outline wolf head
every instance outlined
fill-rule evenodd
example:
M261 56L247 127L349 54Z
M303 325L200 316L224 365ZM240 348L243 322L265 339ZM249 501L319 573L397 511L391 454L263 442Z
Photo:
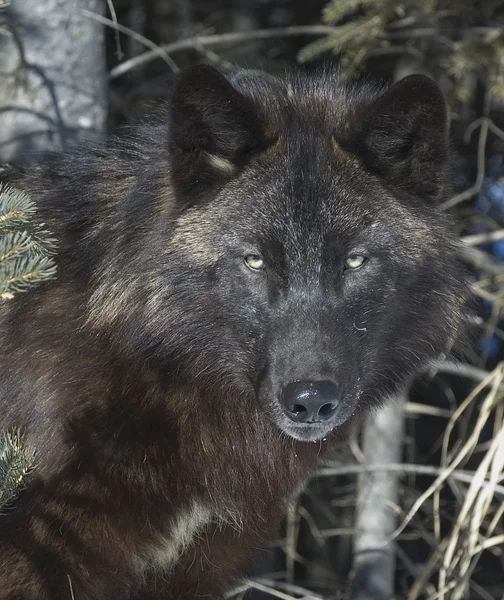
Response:
M199 66L182 73L172 96L168 167L160 177L158 194L170 196L155 222L157 249L138 250L146 276L132 340L169 371L196 383L214 399L208 410L218 410L219 391L236 390L235 398L245 398L284 434L301 441L316 441L363 411L391 396L452 347L462 320L467 287L448 220L436 209L436 202L446 194L449 171L449 151L446 104L436 83L423 76L409 76L387 89L345 87L331 75L309 76L297 74L281 80L263 73L241 71L227 78L209 66Z

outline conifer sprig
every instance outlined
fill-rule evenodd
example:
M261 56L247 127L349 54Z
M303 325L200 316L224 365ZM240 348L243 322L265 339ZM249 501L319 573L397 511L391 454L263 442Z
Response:
M461 102L467 101L472 74L480 78L496 101L504 103L504 71L502 67L504 56L504 0L491 0L483 3L469 2L465 0L405 0L399 3L394 0L330 0L322 11L322 20L326 25L335 25L335 32L304 47L298 55L299 62L307 62L327 52L333 52L340 57L340 73L348 79L358 75L370 57L388 55L397 58L412 56L418 64L418 69L424 69L435 77L447 74L452 84L451 100ZM463 26L460 25L460 15L464 15ZM489 22L492 26L481 26Z
M35 461L35 451L30 447L26 445L18 428L13 428L0 436L0 511L6 507L14 500L25 485L27 477L34 467Z
M54 277L56 273L56 266L52 257L56 251L55 241L49 232L43 229L43 224L37 224L34 220L36 212L36 206L24 192L7 186L0 186L0 300L11 300L16 293L23 292L38 283Z
M9 186L4 185L0 185L0 231L10 230L27 225L33 217L36 211L35 205L30 199L27 194L20 190L15 189Z

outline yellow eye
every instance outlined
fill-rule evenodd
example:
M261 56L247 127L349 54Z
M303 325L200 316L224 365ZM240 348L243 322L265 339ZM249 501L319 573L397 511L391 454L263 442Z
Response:
M264 269L265 267L264 261L260 255L251 254L244 257L245 262L248 267L253 271L259 271Z
M366 257L361 255L351 255L346 259L345 263L345 267L349 269L357 269L361 267L364 263L366 259Z

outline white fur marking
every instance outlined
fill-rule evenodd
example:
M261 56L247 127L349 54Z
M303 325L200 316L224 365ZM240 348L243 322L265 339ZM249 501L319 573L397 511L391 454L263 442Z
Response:
M230 175L234 173L235 169L235 165L232 162L225 158L214 154L206 153L206 157L210 165L217 170Z
M158 541L149 551L145 557L144 568L153 568L161 571L165 571L169 570L191 544L202 529L210 523L212 516L211 510L195 503L191 508L181 513L171 521L166 535L159 536Z

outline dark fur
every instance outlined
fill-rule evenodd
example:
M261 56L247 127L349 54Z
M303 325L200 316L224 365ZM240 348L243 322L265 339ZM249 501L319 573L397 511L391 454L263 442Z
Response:
M231 585L256 549L276 531L284 504L314 472L317 458L332 438L341 436L359 416L402 389L414 376L452 347L461 323L467 288L448 221L434 206L446 192L449 162L445 105L437 85L418 75L387 90L345 88L330 73L319 77L294 75L282 80L254 72L239 72L228 80L209 67L197 67L180 76L169 110L107 145L47 159L12 182L26 189L39 204L41 218L60 240L59 277L5 306L1 326L1 427L20 425L38 452L38 468L30 486L0 521L0 599L75 600L216 598ZM329 424L303 427L287 420L277 399L287 382L330 379L338 384L340 410ZM172 557L170 549L195 504L203 522ZM262 254L268 268L252 273L242 261L246 254ZM343 270L348 254L364 254L370 258L359 271ZM167 562L160 564L163 543Z

